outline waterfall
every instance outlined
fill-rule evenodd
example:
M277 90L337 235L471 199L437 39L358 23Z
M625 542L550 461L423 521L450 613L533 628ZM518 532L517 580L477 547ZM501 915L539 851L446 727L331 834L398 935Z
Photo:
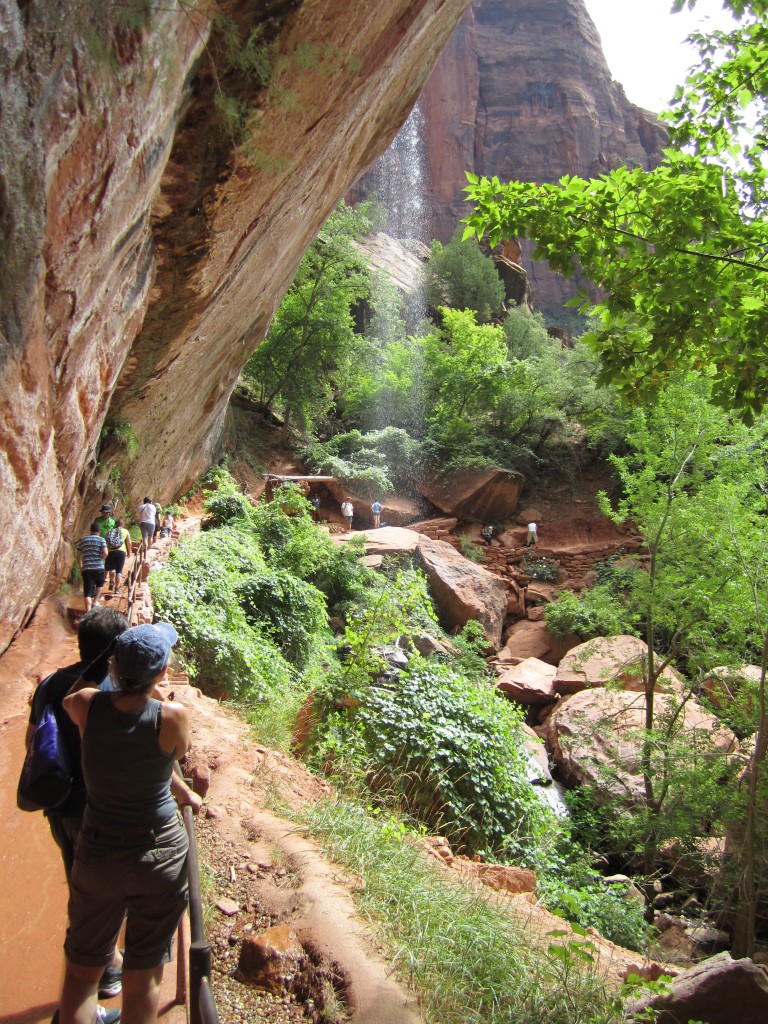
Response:
M421 257L425 256L431 240L430 220L427 195L428 176L423 116L418 101L388 149L377 162L372 173L373 188L386 211L385 232ZM408 333L417 333L420 325L426 316L426 305L422 288L417 290L404 298L402 313Z
M374 187L387 212L386 232L394 238L421 242L427 245L431 242L426 201L427 166L424 136L424 121L418 101L406 121L388 149L377 162L373 171Z

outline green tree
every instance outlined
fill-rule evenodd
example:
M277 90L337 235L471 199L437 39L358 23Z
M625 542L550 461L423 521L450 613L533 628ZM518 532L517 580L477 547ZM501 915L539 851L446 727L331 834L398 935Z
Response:
M265 339L246 365L243 376L256 388L260 403L266 410L282 412L286 432L291 424L306 432L326 413L333 403L336 382L341 378L359 342L353 315L354 305L369 295L370 276L363 258L350 243L372 230L373 212L366 204L351 210L343 202L333 213L301 262L298 272L275 316Z
M648 569L631 577L631 607L641 621L648 652L643 669L645 714L640 765L645 798L641 811L643 872L648 884L654 875L661 840L668 837L670 824L679 839L687 826L669 810L673 796L684 784L693 813L687 827L695 832L702 812L691 794L712 792L687 764L679 732L679 718L687 696L661 717L656 708L656 691L662 672L676 660L683 659L689 674L717 663L734 651L760 651L764 616L755 614L754 585L744 573L744 552L754 549L755 538L763 537L766 441L765 422L753 429L732 420L710 402L710 380L690 374L673 381L651 409L636 409L628 432L631 454L612 458L623 488L623 497L614 511L602 494L602 508L619 523L631 519L644 541ZM764 570L758 587L764 591L768 581Z
M566 175L558 184L535 185L469 176L468 194L476 209L467 219L466 237L488 234L491 245L516 233L536 239L535 258L547 260L552 268L570 276L577 260L587 277L604 288L607 297L597 308L600 321L589 337L603 360L603 375L626 393L653 393L675 368L714 368L713 396L719 403L752 417L768 398L768 236L765 149L768 138L768 37L766 0L724 0L741 22L732 32L697 36L701 59L686 89L679 90L677 111L669 116L672 144L660 166L651 171L622 167L591 181Z
M501 312L505 297L504 287L492 258L483 254L475 240L462 238L460 229L446 246L435 240L432 246L430 259L426 267L425 282L427 303L433 310L444 305L456 310L475 310L479 323L486 323Z

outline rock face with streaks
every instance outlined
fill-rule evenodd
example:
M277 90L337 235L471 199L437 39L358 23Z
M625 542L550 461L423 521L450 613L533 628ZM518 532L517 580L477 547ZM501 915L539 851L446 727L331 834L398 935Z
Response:
M603 54L600 39L583 0L474 0L444 49L420 99L429 183L426 205L431 211L431 235L447 243L468 211L463 195L466 171L512 181L555 182L565 174L594 176L620 165L651 167L657 163L667 135L654 114L630 103L621 85L614 81ZM523 242L520 261L527 272L536 306L560 312L563 302L575 294L575 284L549 272L545 265L530 261L531 245ZM359 195L367 192L366 179L358 185Z
M218 6L246 40L253 29L263 33L264 76L235 70L221 38L211 35L211 9L172 4L149 8L129 21L121 5L0 0L0 238L5 263L0 280L0 489L0 527L5 553L0 570L0 650L66 570L73 542L104 497L123 492L138 500L146 493L163 503L189 486L223 450L228 400L240 370L262 337L304 251L333 205L392 139L417 97L440 50L468 4L466 0L394 0L350 5L340 0L226 0ZM222 119L222 94L231 117Z

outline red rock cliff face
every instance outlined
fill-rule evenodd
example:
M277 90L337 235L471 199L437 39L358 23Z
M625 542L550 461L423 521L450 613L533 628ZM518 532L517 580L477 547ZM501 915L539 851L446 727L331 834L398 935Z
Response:
M207 5L167 4L128 26L123 5L98 7L86 0L51 5L48 0L0 1L0 236L4 265L0 281L0 538L0 651L69 563L72 542L98 506L110 472L134 501L148 492L162 502L185 489L219 454L227 403L239 371L262 337L308 243L338 198L388 144L411 108L441 48L467 6L467 0L368 0L351 5L345 0L239 0ZM216 80L229 79L221 56L214 76L208 49L213 9L229 13L243 34L262 26L271 45L269 82L260 90L234 79L231 95L246 116L244 135L224 132L215 102ZM99 442L105 421L116 430Z
M629 103L621 86L613 80L602 53L599 37L582 0L474 0L444 50L420 100L425 129L433 236L447 242L468 210L462 196L466 170L506 180L554 182L567 173L590 177L624 164L651 167L657 162L666 136L655 115ZM574 286L524 257L537 307L557 308L574 293Z

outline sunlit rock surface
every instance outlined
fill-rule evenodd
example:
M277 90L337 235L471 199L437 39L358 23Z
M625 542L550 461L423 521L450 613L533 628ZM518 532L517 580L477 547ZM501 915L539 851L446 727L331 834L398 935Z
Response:
M421 537L416 552L419 564L427 576L441 623L447 631L464 626L471 618L479 622L489 643L496 649L500 646L503 625L507 608L506 588L499 579L480 566L468 560L447 542Z
M390 0L385 4L316 0L312 3L231 1L222 5L244 32L263 24L272 43L270 82L254 99L247 141L224 130L215 100L218 81L227 89L227 76L209 60L210 13L172 4L153 8L145 24L127 28L118 4L95 15L92 3L0 2L0 230L5 268L0 278L0 335L3 375L0 397L0 531L5 545L0 571L0 650L72 558L69 548L103 498L121 490L134 501L148 494L163 503L189 486L222 451L226 409L238 373L264 333L304 251L332 206L389 143L404 120L468 0ZM240 82L235 98L252 99Z

